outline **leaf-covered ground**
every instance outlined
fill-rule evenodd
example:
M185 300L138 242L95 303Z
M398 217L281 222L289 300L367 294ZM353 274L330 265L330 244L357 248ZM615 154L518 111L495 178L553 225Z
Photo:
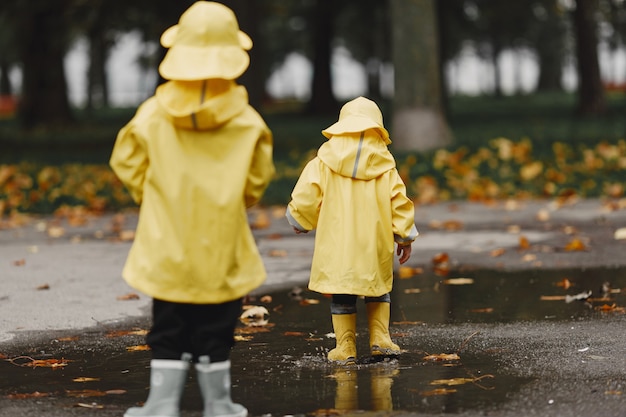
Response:
M591 146L579 143L553 142L551 151L535 152L533 141L526 139L516 141L505 138L496 138L473 150L464 146L442 149L426 154L408 154L397 156L398 169L406 184L409 195L419 204L458 199L481 201L509 198L537 198L576 195L583 197L622 197L626 183L626 140L600 142ZM106 164L88 164L72 163L57 165L30 163L0 164L0 216L16 212L39 213L51 213L65 206L83 206L90 211L100 212L134 206L126 190ZM310 152L294 158L277 160L277 174L266 195L264 204L284 204L288 202L291 190L305 162L314 155Z

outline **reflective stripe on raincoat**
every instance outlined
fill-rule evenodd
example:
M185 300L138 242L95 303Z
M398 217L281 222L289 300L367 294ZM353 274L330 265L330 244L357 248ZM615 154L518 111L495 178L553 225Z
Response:
M405 244L412 242L418 235L414 222L414 205L406 195L406 188L397 171L393 157L377 131L371 129L361 133L333 136L319 148L317 157L307 164L294 188L287 212L287 218L293 226L303 231L316 229L315 246L310 277L309 288L320 293L335 294L353 294L367 296L380 296L391 291L393 280L394 242Z
M224 79L193 82L169 82L159 87L155 96L141 105L133 119L119 133L109 163L141 208L136 236L123 271L123 277L132 287L153 297L166 301L186 303L219 303L239 298L261 285L267 276L248 223L246 208L259 200L274 173L271 133L262 118L249 106L246 89Z

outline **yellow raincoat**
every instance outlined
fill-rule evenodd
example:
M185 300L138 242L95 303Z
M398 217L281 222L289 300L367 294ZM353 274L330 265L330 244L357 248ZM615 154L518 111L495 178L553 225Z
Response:
M414 205L406 195L406 189L396 169L395 161L377 130L369 129L361 133L349 133L333 136L319 148L317 157L307 164L294 188L288 208L287 216L291 224L300 230L317 230L309 286L312 291L329 294L352 294L377 297L391 292L393 280L394 241L405 244L412 242L418 235L414 222Z
M155 95L141 105L133 119L119 132L110 161L111 166L137 203L141 205L136 237L123 271L123 276L130 286L155 298L171 302L212 304L238 299L259 286L265 279L266 273L247 220L246 208L256 203L261 197L274 173L272 158L272 135L262 118L248 103L247 90L233 81L221 80L189 82L171 81L159 87Z

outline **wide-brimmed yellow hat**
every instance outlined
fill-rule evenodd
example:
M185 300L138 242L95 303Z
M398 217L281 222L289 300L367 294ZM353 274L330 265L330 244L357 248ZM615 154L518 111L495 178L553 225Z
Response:
M386 144L391 144L388 131L384 128L382 114L375 102L364 97L359 97L346 103L341 109L338 121L326 129L321 132L327 139L334 135L349 133L356 133L371 129L377 130Z
M159 68L159 72L165 79L174 80L200 80L213 78L234 79L240 76L248 68L250 61L247 51L252 47L252 41L249 36L240 30L236 17L232 10L220 3L205 1L197 1L182 14L177 25L170 27L162 34L160 41L163 46L169 49Z

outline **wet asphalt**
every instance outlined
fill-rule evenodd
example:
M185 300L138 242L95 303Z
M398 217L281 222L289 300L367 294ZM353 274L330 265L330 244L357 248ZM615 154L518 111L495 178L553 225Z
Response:
M578 416L626 416L626 318L621 297L585 307L592 313L525 315L521 312L485 321L484 315L462 315L453 307L464 304L463 292L448 290L446 298L427 291L446 278L472 277L477 281L493 283L483 271L517 279L539 273L550 274L555 283L576 272L588 274L585 280L594 280L594 296L599 293L597 282L613 282L612 295L621 296L625 292L626 240L616 238L615 232L626 226L626 206L623 200L544 201L480 203L445 203L416 207L416 223L421 234L413 245L413 256L403 268L396 265L400 292L394 299L391 331L406 353L383 364L369 364L366 357L355 369L334 369L322 359L334 341L324 335L332 331L326 312L327 298L305 291L315 234L295 236L284 219L282 207L251 209L250 220L268 272L267 283L252 294L250 302L259 304L261 295L272 294L275 299L294 292L320 301L312 315L295 302L293 311L285 309L291 302L267 305L277 329L237 344L233 351L233 396L248 407L252 415L357 415ZM3 220L0 229L0 353L11 359L22 355L35 358L86 357L94 367L111 362L133 342L141 345L143 337L109 338L102 336L116 329L148 328L150 299L128 287L119 277L136 222L136 212L95 216L69 211L65 216ZM60 377L46 369L30 369L20 378L5 364L0 370L0 416L121 416L125 408L142 399L150 353L141 352L131 360L136 364L123 363L119 372L138 373L137 377L106 389L126 389L128 394L81 400L62 395L41 398L11 399L10 393L51 392ZM538 310L539 303L526 303L528 284L504 295L509 306L519 304L525 312ZM460 359L451 362L423 360L427 355L458 352ZM478 301L477 294L499 294L498 284L489 284L466 296ZM200 416L197 394L182 416ZM444 380L451 384L471 377L470 384L429 386L431 381ZM573 287L563 292L574 297L586 288ZM417 288L420 292L414 300L405 298ZM446 253L448 263L434 263ZM95 401L104 408L88 408ZM411 310L413 302L423 309ZM496 305L493 300L481 307Z

